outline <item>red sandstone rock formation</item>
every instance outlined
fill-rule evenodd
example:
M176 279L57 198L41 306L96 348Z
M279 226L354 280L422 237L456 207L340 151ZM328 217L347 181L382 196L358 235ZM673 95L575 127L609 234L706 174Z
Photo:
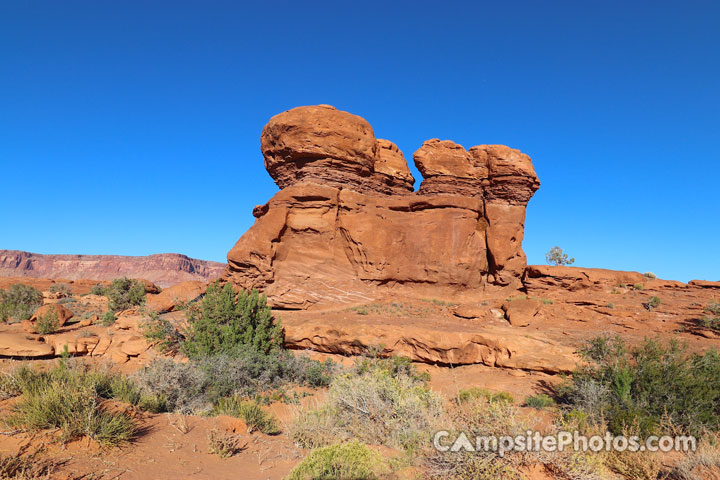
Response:
M521 248L526 204L540 185L528 155L501 145L481 145L467 150L451 141L427 140L413 157L424 178L418 192L412 192L413 179L401 151L390 141L376 139L370 125L362 118L325 105L296 108L273 117L264 129L260 140L266 168L281 189L267 204L254 209L257 221L228 254L228 265L223 278L243 288L261 288L275 308L307 308L313 305L360 302L376 297L379 291L473 299L489 288L518 287L527 261Z
M146 279L160 286L165 287L185 281L212 281L219 277L225 266L221 263L193 259L181 254L160 254L145 256L90 255L45 255L13 250L0 250L0 277L25 277L74 280L78 279L109 280L123 276Z

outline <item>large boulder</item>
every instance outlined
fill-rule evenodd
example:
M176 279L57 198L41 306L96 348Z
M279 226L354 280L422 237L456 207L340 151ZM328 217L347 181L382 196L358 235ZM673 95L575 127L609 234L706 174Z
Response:
M35 323L39 318L54 314L57 318L59 323L58 327L64 326L74 315L72 311L60 304L56 303L47 304L40 307L36 310L30 319L30 322Z
M177 306L194 300L204 294L207 284L200 281L190 281L180 283L165 289L157 295L147 295L146 300L146 306L150 309L159 313L168 312L173 311Z
M260 288L268 297L270 305L279 308L308 308L314 305L367 301L382 292L437 296L470 302L484 295L487 288L514 289L520 287L526 260L522 247L526 203L540 184L528 156L508 147L482 144L469 150L449 140L428 139L413 157L424 179L418 192L411 192L414 180L400 149L390 141L375 138L371 126L362 118L326 105L293 108L273 117L262 132L261 145L267 170L281 189L268 203L252 210L257 220L228 253L228 266L222 278L241 288Z

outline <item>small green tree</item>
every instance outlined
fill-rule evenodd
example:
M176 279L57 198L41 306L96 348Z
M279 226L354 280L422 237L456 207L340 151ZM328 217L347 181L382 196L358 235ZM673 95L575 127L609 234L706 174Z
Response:
M558 246L554 246L546 255L546 262L551 265L558 266L574 264L575 260L574 258L569 258L567 254L563 252L563 249Z
M282 327L280 322L273 320L271 308L267 305L266 297L255 290L249 292L242 290L237 294L229 282L223 286L218 282L209 285L203 300L198 304L189 306L186 312L189 326L182 349L190 358L197 359L219 354L233 355L238 353L239 347L250 346L261 352L267 354L282 347Z
M145 299L145 289L144 285L136 280L130 279L124 277L115 279L104 291L104 295L108 298L108 308L110 312L115 313L125 310L134 306L144 305Z
M31 286L20 284L13 284L6 290L0 290L0 321L6 322L10 319L20 321L29 319L37 308L43 304L43 296L41 292L35 288Z

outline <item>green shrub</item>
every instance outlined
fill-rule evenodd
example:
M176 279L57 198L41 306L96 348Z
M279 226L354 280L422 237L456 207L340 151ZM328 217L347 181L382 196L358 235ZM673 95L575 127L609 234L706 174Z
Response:
M116 378L113 374L76 365L70 366L66 363L61 363L58 367L45 371L38 371L29 368L19 369L12 374L15 392L22 397L13 407L13 412L4 419L8 425L35 430L55 428L61 430L63 440L70 440L86 435L94 439L103 446L115 446L129 441L136 436L138 430L134 420L126 414L111 412L102 407L100 398L112 398L112 381Z
M566 253L564 253L562 248L555 246L550 251L546 253L546 260L549 265L553 265L558 266L574 264L575 260L574 258L570 258Z
M661 302L660 298L656 296L651 296L648 301L647 303L643 304L647 310L651 310L660 306Z
M426 372L419 372L417 368L412 362L410 358L401 356L379 357L376 351L381 349L377 348L374 350L369 351L367 356L363 356L356 360L350 372L355 375L359 376L369 372L379 370L392 377L396 377L402 375L410 377L414 381L423 383L430 380L430 375Z
M634 284L633 287L636 290L644 290L644 285L640 283L636 283L638 284Z
M271 414L266 413L257 402L243 400L235 396L221 398L214 404L213 413L217 415L225 415L243 419L249 428L249 432L257 430L265 434L272 435L279 433L279 430L276 418Z
M169 321L155 312L146 312L146 316L141 325L145 338L149 343L154 344L161 353L174 353L180 350L184 337Z
M49 292L56 295L59 298L65 298L73 296L72 292L68 284L62 283L57 284L52 284L49 289Z
M706 315L701 319L700 324L705 327L720 332L720 302L711 302L704 310L712 315Z
M115 323L117 319L117 318L112 311L108 311L103 315L101 323L105 326L109 326Z
M60 325L60 322L57 314L53 309L52 311L48 311L37 318L33 327L36 333L43 335L51 334L57 332Z
M485 399L491 403L500 402L514 403L514 399L510 393L502 391L500 392L493 392L487 389L479 387L471 387L471 388L460 390L455 400L458 403L466 403L475 401L478 399Z
M273 321L271 309L267 306L266 297L254 290L249 293L245 291L235 292L230 283L221 286L218 281L208 287L205 296L199 304L192 305L186 310L189 326L182 349L192 360L217 355L236 355L241 347L250 346L265 354L279 350L282 346L282 327L279 321Z
M137 306L143 305L145 301L145 287L141 282L124 277L113 280L110 286L104 288L104 294L108 299L108 311L115 313Z
M390 470L383 458L376 452L360 442L354 440L349 442L315 449L298 465L290 473L287 480L372 480L380 478Z
M524 404L529 407L538 409L542 409L554 406L556 403L554 399L549 396L545 394L537 394L539 395L530 396L526 397Z
M13 284L6 290L0 290L0 321L5 322L9 320L21 321L29 319L37 308L43 304L43 296L41 292L33 287L21 284Z
M658 277L652 272L646 272L642 275L646 278L649 279L655 279Z
M684 346L675 341L665 344L652 340L647 340L637 348L627 348L620 338L599 337L590 341L580 352L590 364L573 373L572 382L562 387L559 392L566 403L596 419L605 418L612 433L621 434L626 428L635 428L643 435L661 432L661 424L668 422L684 431L695 434L708 429L717 429L720 425L720 357L714 349L701 354L689 354Z
M91 288L90 293L90 294L100 296L105 296L107 291L107 286L100 284L96 284Z

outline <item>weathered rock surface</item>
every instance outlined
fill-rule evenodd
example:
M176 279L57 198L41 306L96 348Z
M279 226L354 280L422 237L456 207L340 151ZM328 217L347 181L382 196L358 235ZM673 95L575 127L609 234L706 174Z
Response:
M285 321L285 343L288 348L299 349L309 349L321 352L341 354L362 354L370 347L382 345L386 354L405 356L415 361L441 365L452 365L481 364L497 367L553 373L573 371L579 361L572 348L561 346L539 334L527 335L518 333L513 327L489 326L481 329L449 323L444 326L424 325L418 321L405 324L400 319L391 323L374 321L370 319L355 319L342 325L334 324L322 319L313 318L302 321Z
M20 334L5 332L0 332L0 356L19 357L27 357L31 358L51 356L54 354L54 348L36 339L28 338L24 335Z
M184 282L165 289L161 293L154 295L147 295L146 300L146 306L150 309L160 313L173 311L179 304L189 302L204 294L207 284L201 281L190 281Z
M688 284L692 286L694 286L704 288L720 289L720 281L715 281L695 280L691 280Z
M262 289L274 307L294 309L331 304L359 302L375 297L380 292L414 293L418 295L438 295L465 301L477 300L488 288L518 288L527 261L521 247L526 205L539 183L528 156L505 146L481 145L468 150L451 141L429 140L413 155L424 179L418 192L412 192L413 179L401 151L389 141L376 139L370 125L362 118L325 105L296 108L273 117L263 131L261 145L267 170L281 189L268 203L253 210L257 220L228 254L228 266L222 278L240 287Z
M36 322L40 317L55 314L59 322L58 327L64 326L68 320L72 318L74 314L72 311L60 304L54 303L47 304L40 307L36 310L30 319L31 322Z
M505 312L505 316L510 324L511 325L517 327L522 327L529 326L534 320L540 311L541 302L535 299L522 298L520 299L507 300L502 306L502 310Z
M90 255L47 255L11 250L0 250L0 277L31 277L47 279L60 279L75 280L79 279L102 280L110 280L120 277L146 279L162 287L193 280L207 282L218 278L226 266L222 263L198 260L179 254L161 254L145 256Z
M560 289L574 291L593 288L598 289L606 289L618 286L622 284L633 285L648 282L648 279L638 272L620 271L592 268L588 268L561 266L531 265L526 268L523 278L524 285L528 293L541 293L546 290Z

